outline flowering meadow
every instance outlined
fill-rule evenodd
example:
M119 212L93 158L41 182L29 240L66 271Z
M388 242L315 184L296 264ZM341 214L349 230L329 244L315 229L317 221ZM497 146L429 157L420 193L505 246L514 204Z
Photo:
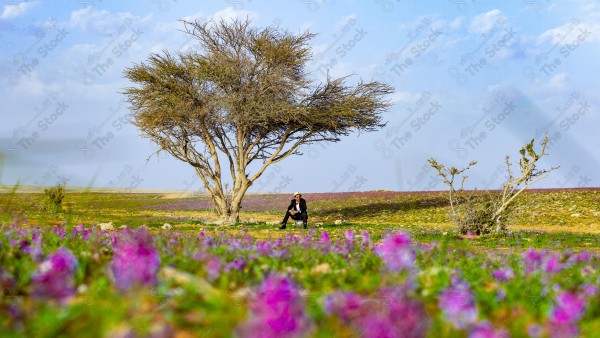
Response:
M151 225L127 225L86 221L72 222L85 206L76 204L72 210L43 220L31 209L31 220L23 215L0 225L0 336L25 337L83 336L88 337L577 337L596 337L600 335L600 242L594 234L520 231L485 237L460 237L448 225L390 224L335 223L326 221L319 225L309 220L310 230L290 226L285 231L259 221L223 228L187 219L186 213L168 216L182 218L181 223L154 225L150 216L140 216ZM85 217L109 214L110 209L88 211ZM566 219L578 219L574 210L569 210ZM186 211L182 208L165 208L165 212ZM346 205L361 211L363 204ZM140 210L152 209L146 203ZM261 218L257 213L244 216Z

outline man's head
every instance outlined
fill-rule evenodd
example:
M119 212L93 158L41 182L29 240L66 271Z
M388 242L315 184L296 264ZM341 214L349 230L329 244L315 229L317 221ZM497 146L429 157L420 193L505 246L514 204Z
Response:
M301 198L301 194L299 192L295 192L294 195L294 199L299 200Z

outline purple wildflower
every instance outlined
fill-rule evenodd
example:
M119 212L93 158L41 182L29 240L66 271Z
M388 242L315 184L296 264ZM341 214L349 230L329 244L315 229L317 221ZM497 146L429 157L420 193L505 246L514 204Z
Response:
M53 226L53 231L60 239L64 239L66 232L66 230L64 226L55 226L54 228Z
M598 286L597 286L593 284L586 284L583 286L583 290L585 294L591 297L595 297L598 293L599 289Z
M206 268L208 275L208 280L210 281L214 280L219 277L221 269L221 262L219 258L210 258L206 264Z
M328 252L329 252L331 245L331 240L329 235L328 232L324 231L321 235L320 237L319 244L321 248L321 250L327 253Z
M544 266L544 270L545 272L553 274L559 272L563 268L559 258L558 255L554 254L545 262Z
M498 282L502 282L505 283L509 281L510 279L514 278L515 275L513 271L510 267L506 267L502 269L499 269L493 272L492 275Z
M556 296L556 304L550 317L551 322L558 325L572 324L577 322L583 315L585 311L584 298L574 293L564 292Z
M0 269L0 297L10 296L13 292L13 288L15 287L15 282L13 278L8 272L1 268Z
M470 330L468 338L506 338L511 337L505 329L495 330L489 321L482 321L477 324Z
M497 292L496 298L495 296L496 301L501 301L505 299L506 297L506 291L503 289L499 288Z
M245 268L246 264L246 261L243 259L245 258L237 258L230 262L225 266L225 270L226 272L230 272L232 269L235 270L241 271Z
M145 229L141 228L133 231L124 231L118 239L117 245L115 245L113 258L111 266L116 286L122 290L128 290L135 285L154 285L156 282L156 277L160 264L160 258L158 253L154 246L151 235Z
M352 292L334 292L325 299L325 309L327 313L337 315L342 322L351 326L360 333L360 337L424 337L429 322L422 304L408 298L402 289L383 289L378 292L377 299L362 297Z
M529 250L524 253L523 254L523 262L525 266L525 272L528 273L532 272L542 265L543 258L544 254L542 252L538 252L536 251L532 248L529 249Z
M588 266L583 267L581 271L582 276L587 276L595 272L595 271L592 266L586 265Z
M239 332L241 337L296 337L305 336L311 328L312 324L305 311L301 295L290 280L284 277L274 276L267 276L258 288L256 295L249 305L251 313L250 317L240 328Z
M31 278L31 283L33 291L33 295L38 298L48 299L52 299L61 301L75 294L74 275L77 264L77 261L69 249L61 247L53 254L48 257L39 265L38 269Z
M360 235L362 239L361 249L363 249L363 250L369 247L370 247L371 243L370 235L369 234L366 230L362 230Z
M581 251L576 254L572 255L569 259L571 261L576 262L574 263L581 262L589 262L593 259L593 255L591 252L587 251Z
M331 314L337 315L340 319L344 321L348 321L357 317L360 315L361 305L363 301L361 297L357 294L353 292L334 292L325 297L324 308L326 313Z
M82 239L87 241L89 239L90 235L90 230L85 228L86 227L82 224L76 225L78 226L73 227L73 234L74 236L78 236Z
M411 247L411 241L408 235L403 233L394 233L384 238L381 244L375 248L375 253L384 260L388 269L393 272L399 272L406 269L412 269L415 265L416 255L414 251Z
M578 335L578 329L577 324L585 312L585 304L584 299L582 296L575 293L564 292L556 295L556 303L549 317L549 325L552 338L553 337L573 337Z
M440 302L439 306L445 316L447 321L451 323L456 329L464 329L477 321L478 315L478 310L471 292L466 282L454 279L451 286L440 295Z
M271 242L269 241L258 241L256 244L256 250L258 254L267 256L272 252L273 246Z
M530 324L527 328L527 332L530 337L535 338L541 337L543 332L543 328L541 325L537 324Z
M352 245L353 244L354 236L354 231L351 229L349 229L345 231L344 235L346 239L348 245Z
M390 332L390 337L424 337L428 326L429 320L422 304L408 298L404 290L397 288L392 289L384 289L379 291L377 297L383 300L379 311L375 312L369 311L369 315L363 317L359 319L359 324L361 328L361 332L364 337L383 337L381 333ZM402 317L402 321L397 319Z
M209 235L205 237L204 236L202 242L204 246L209 247L213 246L215 243L216 242L212 235Z
M328 232L324 231L321 235L320 238L320 242L327 245L331 243L331 240L329 235Z

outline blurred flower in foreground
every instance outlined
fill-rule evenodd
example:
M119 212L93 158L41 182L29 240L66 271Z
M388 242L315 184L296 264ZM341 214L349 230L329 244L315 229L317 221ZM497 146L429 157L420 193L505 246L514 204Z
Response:
M514 278L515 276L514 272L510 267L506 267L494 271L492 275L498 282L502 282L505 283Z
M415 267L416 254L411 247L411 242L410 238L407 234L399 233L394 233L384 238L380 244L375 249L375 253L384 260L388 269L393 272L399 272L406 269L409 270Z
M509 338L510 336L508 332L505 329L495 330L490 322L486 321L482 321L474 326L470 331L468 338Z
M252 300L249 306L250 311L250 315L247 321L241 325L238 331L241 337L259 337L263 338L272 337L301 337L306 336L312 327L312 322L305 312L304 302L300 294L291 281L284 277L272 275L265 278L258 288L256 295Z
M39 265L38 269L31 278L31 283L34 297L57 300L61 301L75 294L76 290L74 283L74 273L78 262L69 249L62 247L48 257Z
M8 272L1 268L0 269L0 297L9 296L13 293L13 289L15 286L15 282L13 278Z
M74 236L79 237L84 240L88 240L90 236L90 230L85 228L86 227L82 224L80 224L78 225L73 227L72 231Z
M544 258L545 252L538 252L532 248L528 248L530 249L522 254L523 259L524 269L526 273L530 273L534 271L541 266Z
M136 230L124 230L119 236L115 245L113 258L111 268L114 278L116 286L122 290L128 290L137 285L152 285L156 284L158 271L160 266L160 258L158 253L154 246L151 235L143 227Z
M446 320L458 329L464 329L476 322L478 317L478 310L472 294L467 283L455 277L453 277L452 285L446 290L441 293L439 306L445 316Z
M361 296L353 292L341 292L337 291L330 294L325 298L324 307L326 313L336 315L343 321L349 321L360 316L361 312L361 307L363 300Z
M550 332L552 337L574 337L578 335L577 323L585 313L585 301L583 297L575 293L564 292L556 295L556 303L551 313L549 318Z
M360 235L362 239L361 249L363 249L363 250L367 248L371 245L371 241L369 233L365 230L362 230Z
M327 296L325 300L325 309L326 313L337 316L344 324L348 324L363 337L371 338L380 337L410 337L415 338L424 337L430 322L421 303L409 298L402 289L398 288L381 289L375 297L364 297L352 292L335 292Z

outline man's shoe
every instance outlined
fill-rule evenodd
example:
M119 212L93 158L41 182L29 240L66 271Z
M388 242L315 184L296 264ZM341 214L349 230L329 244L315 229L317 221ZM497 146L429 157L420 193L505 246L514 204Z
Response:
M286 224L282 223L279 224L282 225L278 228L281 229L286 229Z
M305 222L303 225L304 230L305 229L307 229L307 225Z

